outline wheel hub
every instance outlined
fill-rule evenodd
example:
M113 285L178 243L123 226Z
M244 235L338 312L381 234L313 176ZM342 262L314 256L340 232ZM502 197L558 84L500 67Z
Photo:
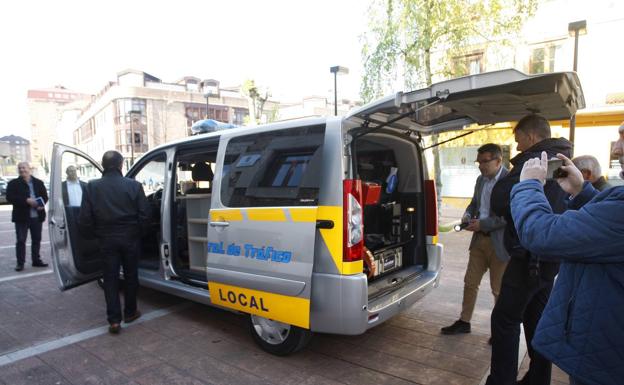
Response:
M265 342L273 345L277 345L283 343L287 339L291 329L290 325L251 314L251 321L257 335Z

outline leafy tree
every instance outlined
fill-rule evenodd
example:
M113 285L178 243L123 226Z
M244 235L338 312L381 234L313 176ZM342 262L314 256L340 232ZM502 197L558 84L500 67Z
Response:
M439 75L446 78L465 75L465 68L457 64L457 58L466 54L471 48L486 46L490 44L509 44L509 38L519 31L524 21L536 11L538 0L373 0L369 14L369 32L364 35L362 54L364 65L364 73L360 97L366 102L381 96L399 83L398 87L408 90L431 86L433 75ZM438 192L442 189L440 171L439 151L437 146L433 148L435 177ZM434 62L433 55L437 50L441 62ZM438 135L432 135L432 143L437 145Z
M445 77L465 75L458 69L454 59L465 54L469 48L491 44L509 44L509 38L519 31L524 21L535 12L538 0L373 0L370 9L369 32L365 34L362 51L365 73L360 94L365 102L380 96L396 82L402 80L404 89L411 89L431 85L434 73ZM436 50L442 52L440 63L433 63L432 55Z
M262 90L256 85L254 80L248 79L243 82L241 89L242 94L246 96L248 100L249 108L249 121L253 124L258 124L262 115L264 108L265 103L271 95L268 89Z

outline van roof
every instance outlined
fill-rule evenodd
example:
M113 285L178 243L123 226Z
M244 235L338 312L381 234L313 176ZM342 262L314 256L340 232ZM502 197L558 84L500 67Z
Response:
M191 143L212 137L225 137L236 136L255 133L277 129L296 126L313 125L325 123L328 118L326 117L308 117L298 119L283 121L279 121L261 125L253 126L239 127L228 129L219 130L207 133L199 134L182 138L160 145L149 151L151 153L158 150L175 146L181 144Z

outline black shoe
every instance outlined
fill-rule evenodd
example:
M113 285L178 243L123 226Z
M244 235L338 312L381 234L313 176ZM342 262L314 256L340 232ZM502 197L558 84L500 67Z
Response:
M112 323L114 324L110 324L109 329L108 329L110 334L119 334L121 329L121 327L120 323Z
M15 271L22 271L24 269L24 265L22 264L17 264L15 268Z
M48 267L48 264L43 262L44 261L39 260L38 261L34 261L32 264L33 267Z
M140 317L141 315L141 313L138 309L133 315L128 317L124 317L124 322L126 323L130 323L134 321Z
M457 320L456 322L449 326L441 328L441 333L447 335L451 335L463 333L470 333L471 331L471 326L469 322L461 321L463 320Z

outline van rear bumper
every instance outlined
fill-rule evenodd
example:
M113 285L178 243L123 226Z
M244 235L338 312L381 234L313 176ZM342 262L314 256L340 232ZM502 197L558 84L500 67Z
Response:
M349 275L338 275L318 273L313 273L312 284L311 318L310 323L312 331L317 332L351 335L362 334L367 330L391 318L397 314L407 309L437 286L440 278L441 266L442 245L430 245L428 254L430 270L424 270L417 276L394 290L368 301L368 283L365 274Z

